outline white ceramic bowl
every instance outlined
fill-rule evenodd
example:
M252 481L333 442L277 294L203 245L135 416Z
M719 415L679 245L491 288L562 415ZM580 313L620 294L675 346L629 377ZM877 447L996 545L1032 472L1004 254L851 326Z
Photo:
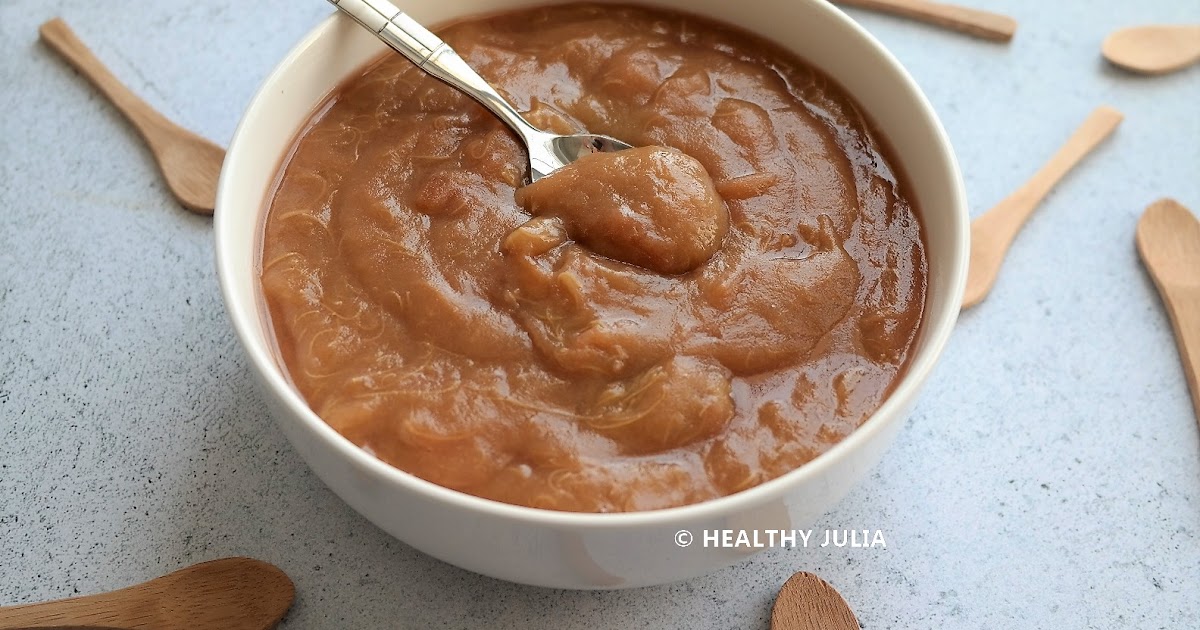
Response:
M341 436L311 411L280 369L266 322L258 275L263 217L278 166L292 139L316 107L334 87L385 49L381 43L348 19L336 15L317 26L272 72L248 107L228 151L219 185L215 225L218 271L228 312L279 426L319 477L354 509L397 538L437 558L472 571L515 582L561 588L623 588L664 583L708 573L746 557L752 550L704 547L704 530L782 530L806 527L841 499L879 460L907 415L949 336L957 316L966 273L968 246L968 217L960 174L948 139L928 101L898 62L871 35L823 0L651 0L654 4L709 16L744 27L780 43L838 80L853 96L887 138L911 182L925 226L930 275L924 319L909 371L882 407L856 431L815 460L780 478L731 496L680 508L625 514L577 514L525 508L478 498L434 485L377 460ZM396 0L416 20L433 25L455 17L537 4L538 0ZM694 541L686 548L677 544L677 532L688 531Z

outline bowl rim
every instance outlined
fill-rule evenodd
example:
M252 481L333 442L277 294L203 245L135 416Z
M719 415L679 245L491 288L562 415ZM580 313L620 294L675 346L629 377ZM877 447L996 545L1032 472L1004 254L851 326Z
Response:
M228 180L243 160L239 146L253 141L254 131L247 125L271 87L293 71L301 55L345 19L335 11L310 30L272 70L252 96L233 135L218 184L214 229L217 273L223 299L236 334L254 369L288 409L290 422L298 422L360 470L402 489L462 510L532 525L603 530L701 521L750 510L788 493L789 488L819 476L861 447L901 417L906 405L915 400L941 355L955 327L966 282L969 239L969 225L965 190L958 161L947 133L927 97L897 58L860 24L826 1L812 2L856 35L886 66L883 71L898 77L935 133L935 146L942 152L948 166L952 217L957 224L952 241L957 246L946 254L952 292L939 312L931 312L928 293L919 335L926 338L898 383L877 409L852 432L817 457L784 474L737 493L682 506L630 512L599 513L562 511L504 503L441 486L384 462L340 434L312 411L284 374L269 350L269 340L260 340L255 330L261 311L259 304L248 304L237 295L230 280L245 271L233 268L223 235L244 219L220 210L224 207L238 205ZM261 232L262 207L255 212L256 231Z

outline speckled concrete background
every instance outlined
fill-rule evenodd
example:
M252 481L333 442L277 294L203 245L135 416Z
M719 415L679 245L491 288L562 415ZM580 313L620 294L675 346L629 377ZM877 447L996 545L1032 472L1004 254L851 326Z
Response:
M843 592L867 628L1200 628L1200 441L1165 313L1136 257L1132 238L1136 220L1147 203L1168 194L1200 212L1200 68L1164 78L1138 79L1106 67L1098 53L1105 33L1137 23L1200 21L1196 1L976 0L1020 18L1021 30L1007 47L887 17L854 12L907 65L939 111L958 151L975 215L1021 184L1098 103L1113 104L1129 117L1114 137L1052 194L1020 238L989 301L966 315L912 418L876 473L814 527L883 529L887 549L774 550L711 576L680 584L625 592L559 592L496 582L441 564L386 536L349 509L310 473L266 415L223 311L213 270L210 221L181 211L169 198L146 151L111 107L35 38L38 23L61 14L123 80L170 116L218 142L227 142L245 103L277 59L330 9L318 0L103 3L80 0L0 0L0 559L0 605L114 589L214 557L248 554L277 564L295 580L299 592L287 628L480 627L545 628L631 627L764 628L776 589L795 570L816 571Z

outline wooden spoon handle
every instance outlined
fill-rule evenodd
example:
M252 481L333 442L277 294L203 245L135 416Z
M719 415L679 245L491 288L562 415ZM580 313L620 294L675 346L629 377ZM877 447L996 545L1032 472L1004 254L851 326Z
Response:
M976 220L979 225L1003 235L1005 248L1044 198L1062 178L1116 129L1123 119L1122 113L1108 106L1100 106L1080 125L1051 159L1038 170L1028 181L998 204Z
M971 227L971 259L966 290L963 299L962 308L968 308L981 302L991 289L1007 251L1016 235L1040 202L1055 184L1117 127L1123 118L1122 114L1114 109L1103 106L1096 109L1059 150L1031 179L999 203L973 221Z
M121 83L60 18L55 18L39 26L39 35L44 42L57 52L103 93L108 99L138 130L148 143L153 145L161 139L162 131L174 125Z
M112 592L54 601L0 608L0 630L34 629L72 627L85 628L149 628L156 617L152 614L138 615L135 607L128 606L132 587Z
M226 558L197 564L146 582L115 591L70 599L0 608L0 630L71 628L142 630L167 630L175 628L188 628L192 630L264 630L275 627L286 612L294 597L294 588L289 578L279 569L264 562L248 558Z
M1029 180L1014 194L1022 199L1021 209L1024 214L1023 222L1038 204L1062 178L1114 131L1124 118L1122 113L1108 106L1101 106L1095 109L1052 158Z
M916 0L835 0L842 4L886 12L921 20L989 40L1005 42L1010 41L1014 35L1017 27L1017 22L1011 17L986 11L961 6Z
M1200 423L1200 287L1178 287L1170 288L1164 287L1159 289L1164 295L1164 300L1167 304L1185 374L1190 390L1195 415Z

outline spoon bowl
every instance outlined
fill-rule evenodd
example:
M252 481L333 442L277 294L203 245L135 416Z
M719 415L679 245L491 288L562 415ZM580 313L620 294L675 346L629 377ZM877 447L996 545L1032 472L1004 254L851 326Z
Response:
M535 181L559 168L589 154L599 152L614 152L634 147L609 136L593 134L557 135L539 131L537 136L524 136L525 142L530 148L531 180Z
M587 133L564 135L553 134L537 128L524 119L511 104L480 76L446 43L386 0L328 0L393 49L406 57L422 70L477 100L516 132L528 149L530 181L535 181L588 154L629 149L632 145L608 136Z
M785 582L773 606L771 616L771 630L860 630L860 626L852 610L837 590L818 576L807 572L798 572Z
M1177 71L1200 61L1200 25L1145 25L1118 30L1107 36L1102 47L1102 53L1110 63L1136 73L1155 75Z

